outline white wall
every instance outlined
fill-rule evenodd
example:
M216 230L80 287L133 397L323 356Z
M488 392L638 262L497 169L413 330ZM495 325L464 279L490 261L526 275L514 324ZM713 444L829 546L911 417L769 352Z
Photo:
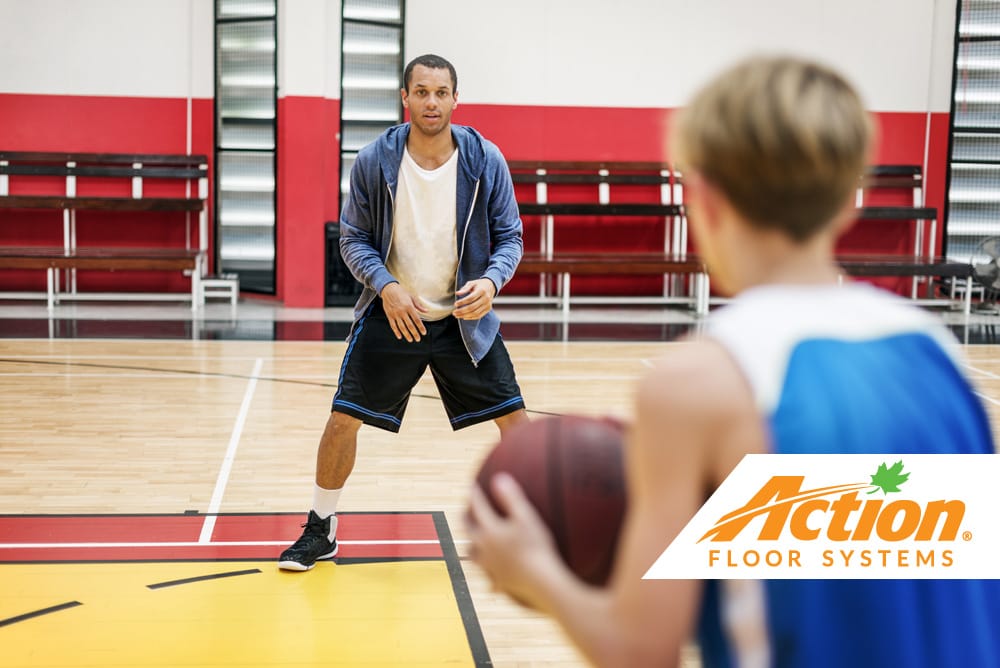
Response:
M340 98L340 61L341 55L340 40L341 0L279 0L278 11L279 50L278 55L278 78L279 96L310 96L336 99Z
M494 0L407 0L406 58L433 51L451 59L459 71L461 100L473 103L532 105L680 107L710 75L745 54L762 51L797 52L821 59L844 71L860 88L870 108L882 111L949 111L955 0ZM211 98L213 94L213 0L0 0L0 52L8 56L0 70L0 93L23 93ZM279 95L340 97L340 0L279 0Z
M213 0L0 0L0 52L6 56L0 71L0 93L22 93L160 97L213 97Z
M956 21L956 3L951 0L933 0L934 13L933 18L931 51L928 55L930 74L929 111L942 112L949 112L952 92L952 79L954 64L954 45Z
M452 60L458 70L460 99L473 103L589 106L680 107L709 76L741 57L757 52L788 52L806 55L831 64L846 74L859 87L869 107L881 111L948 111L955 4L953 0L616 0L413 0L407 0L406 58L432 51Z
M66 94L153 97L186 97L211 98L214 94L214 0L0 0L0 53L14 55L0 69L0 93ZM339 97L341 0L279 0L279 95Z

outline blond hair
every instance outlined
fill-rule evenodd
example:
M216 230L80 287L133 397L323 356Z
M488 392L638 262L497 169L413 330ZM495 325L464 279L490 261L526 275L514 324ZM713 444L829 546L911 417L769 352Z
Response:
M847 203L865 168L873 132L871 122L857 93L839 74L821 65L789 57L759 57L741 63L711 81L680 114L674 129L675 156L681 169L693 169L721 190L736 210L755 226L780 230L796 241L807 240L833 220Z

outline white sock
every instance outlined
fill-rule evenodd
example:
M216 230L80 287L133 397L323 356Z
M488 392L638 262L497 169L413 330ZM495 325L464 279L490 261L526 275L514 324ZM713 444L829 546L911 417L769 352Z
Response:
M329 516L331 520L329 538L332 541L336 533L338 519L336 516L336 509L342 489L330 490L314 485L314 498L312 508L322 520Z

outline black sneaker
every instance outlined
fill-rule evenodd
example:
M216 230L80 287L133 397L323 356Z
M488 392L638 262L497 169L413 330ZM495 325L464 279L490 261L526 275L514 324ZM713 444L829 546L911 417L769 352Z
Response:
M331 559L338 553L338 545L335 537L332 542L328 539L330 528L331 518L320 519L316 512L311 510L308 515L307 522L302 525L304 532L300 538L280 555L278 565L279 569L298 571L305 571L314 568L316 560Z

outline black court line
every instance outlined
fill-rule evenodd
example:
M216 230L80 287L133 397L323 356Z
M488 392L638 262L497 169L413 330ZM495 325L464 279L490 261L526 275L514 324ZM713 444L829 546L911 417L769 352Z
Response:
M0 358L0 363L15 364L29 364L59 366L74 366L104 369L169 373L207 377L262 381L329 388L337 388L339 384L259 376L255 377L243 374L216 372L208 372L179 369L117 365L92 363L43 360L24 360L5 358ZM525 408L526 413L550 416L562 416L558 413ZM409 396L423 399L440 400L439 396L414 393Z
M0 627L9 625L48 614L75 607L82 605L82 603L75 601L69 602L16 616L0 620Z
M475 665L479 667L487 667L493 665L486 645L468 586L446 518L442 511L432 511L432 515L451 582Z
M372 564L427 561L444 561L443 557L425 556L419 557L348 557L344 558L338 557L328 560L339 566L345 566L363 564Z
M238 576L263 572L259 569L247 569L249 570L236 571L199 576L147 585L147 588L154 590L169 587L176 586L198 582Z

